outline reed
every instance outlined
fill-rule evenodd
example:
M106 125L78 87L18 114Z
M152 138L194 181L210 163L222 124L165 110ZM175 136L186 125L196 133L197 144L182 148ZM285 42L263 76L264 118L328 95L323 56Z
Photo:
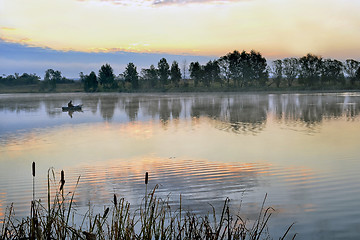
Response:
M251 225L242 219L239 214L232 215L230 209L230 199L226 198L223 206L218 216L216 210L212 205L212 213L204 216L197 215L189 211L183 212L181 194L179 207L175 210L170 207L168 199L162 199L156 196L157 185L148 194L147 190L148 180L148 173L145 174L145 195L139 209L131 212L130 203L123 198L118 199L115 193L113 199L113 205L106 208L103 212L94 214L91 206L84 216L79 227L70 218L76 214L73 203L76 189L81 177L78 177L74 192L64 195L65 175L61 170L61 177L57 187L54 169L48 169L48 200L47 207L43 206L40 200L36 200L34 191L33 196L31 216L19 221L15 219L15 212L12 204L6 210L0 233L0 240L11 239L143 239L147 240L154 239L207 239L212 240L225 239L254 240L270 238L267 226L274 209L270 207L265 207L266 195L257 219ZM293 224L291 224L280 239L284 239L288 236ZM55 185L56 191L51 201L51 185ZM33 178L35 178L35 164L33 164Z

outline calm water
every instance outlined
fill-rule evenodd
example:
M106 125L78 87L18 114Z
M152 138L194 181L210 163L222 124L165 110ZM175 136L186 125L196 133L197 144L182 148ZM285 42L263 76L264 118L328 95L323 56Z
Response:
M360 239L360 115L360 93L327 94L182 94L160 95L100 94L32 94L0 95L0 218L4 215L5 208L14 202L17 217L29 215L32 196L31 162L35 161L37 165L36 188L36 198L46 200L47 169L53 167L57 175L64 168L66 181L66 190L73 191L77 177L81 176L79 185L76 191L76 204L79 214L88 209L89 202L96 212L111 204L113 194L124 197L135 206L140 203L145 191L144 172L150 172L149 188L159 184L158 194L165 198L169 196L171 204L177 205L181 193L184 206L203 215L211 211L211 204L218 208L219 213L226 197L230 197L233 210L250 220L256 217L266 193L269 194L265 205L274 207L276 211L271 220L270 233L276 240L292 222L296 222L291 233L298 233L297 239ZM60 106L65 106L71 98L75 104L84 104L83 112L63 113Z

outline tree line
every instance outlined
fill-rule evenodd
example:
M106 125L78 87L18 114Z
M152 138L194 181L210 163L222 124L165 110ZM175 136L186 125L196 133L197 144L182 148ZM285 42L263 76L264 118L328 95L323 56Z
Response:
M97 74L93 71L87 75L80 73L80 78L85 92L108 91L128 91L147 90L188 89L192 88L196 90L203 89L245 89L289 88L319 89L328 87L339 88L360 88L360 62L350 58L343 62L335 59L326 59L310 53L300 58L294 57L274 60L270 65L260 52L253 50L249 52L236 50L216 59L210 61L203 65L198 62L192 62L188 65L184 63L181 70L178 62L174 61L170 65L165 58L160 59L156 66L152 65L139 71L134 63L128 63L124 72L116 76L110 64L103 64ZM62 76L60 71L49 69L45 72L44 81L40 84L42 90L54 91L58 83L71 83L71 81ZM33 74L24 74L20 76L18 74L0 77L0 84L35 84L41 78Z
M0 84L3 85L8 86L31 85L39 85L39 90L42 91L55 91L56 89L57 84L75 83L73 82L76 82L61 75L63 74L59 71L51 69L49 69L45 71L44 79L43 81L39 80L42 78L34 73L34 74L23 73L21 76L18 72L13 75L4 76L0 76Z

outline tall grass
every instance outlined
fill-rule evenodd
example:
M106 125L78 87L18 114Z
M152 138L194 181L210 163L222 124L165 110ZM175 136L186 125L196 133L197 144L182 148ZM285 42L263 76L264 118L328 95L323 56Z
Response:
M74 222L75 210L73 205L75 190L70 194L64 195L65 182L64 171L61 171L60 183L55 185L56 189L52 189L52 183L56 182L54 170L49 168L48 175L48 197L47 208L43 206L40 200L35 200L35 192L33 194L33 200L31 206L31 216L16 221L12 203L6 210L0 234L0 240L11 239L150 239L210 239L235 239L248 240L268 239L270 236L267 226L274 209L270 207L265 208L266 195L259 213L258 218L253 223L247 222L238 215L230 215L230 199L226 198L219 216L214 207L212 213L204 216L197 215L189 211L183 212L181 195L179 208L173 210L167 201L156 196L157 185L148 194L147 189L148 173L145 174L145 195L139 208L131 212L130 203L123 198L119 199L114 193L112 206L107 208L103 212L95 214L91 208L85 213L79 226ZM284 239L288 235L291 225L280 239ZM35 164L33 164L33 178L35 178ZM80 176L77 180L76 187L79 182ZM35 191L35 184L32 185Z

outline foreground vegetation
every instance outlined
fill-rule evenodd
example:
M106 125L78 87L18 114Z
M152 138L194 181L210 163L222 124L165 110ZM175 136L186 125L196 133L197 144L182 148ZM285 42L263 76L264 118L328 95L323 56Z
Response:
M146 194L138 210L132 211L130 204L124 198L118 199L114 193L113 205L105 209L102 213L94 214L90 208L78 226L74 221L75 214L74 199L75 191L68 195L64 194L65 183L64 172L61 172L60 186L56 186L54 170L48 170L48 193L47 206L43 206L41 200L35 200L33 188L33 200L31 204L31 216L20 220L16 220L12 205L8 208L0 230L0 239L126 239L268 239L270 236L267 225L274 209L270 207L264 208L265 199L259 213L258 218L252 222L247 222L238 215L234 216L230 214L229 199L226 199L219 216L213 208L213 215L200 216L182 210L181 199L179 208L173 211L166 200L161 199L156 196L156 187L151 191L147 193L148 172L145 176L145 182ZM284 239L288 234L292 226L291 224L280 239ZM33 179L35 176L35 163L33 163ZM51 201L51 194L56 187L53 199Z
M20 92L15 86L37 85L37 92L58 92L69 91L102 92L106 91L119 92L147 92L176 91L180 92L187 91L212 91L287 90L343 90L360 89L360 62L353 59L348 59L344 62L334 59L326 59L312 54L308 54L300 58L292 58L278 59L269 64L265 58L258 52L254 51L248 52L244 51L240 52L236 50L203 65L198 62L187 63L183 62L181 68L176 60L170 66L165 58L160 59L156 68L153 64L147 69L142 69L139 73L134 63L129 63L124 72L116 76L112 67L108 64L102 65L97 75L94 71L88 74L80 73L78 83L63 76L60 71L49 69L45 72L44 78L40 82L40 77L34 74L12 75L0 77L0 92L11 92L10 86ZM64 89L60 87L66 85L73 84L73 88ZM28 90L32 92L33 88Z

